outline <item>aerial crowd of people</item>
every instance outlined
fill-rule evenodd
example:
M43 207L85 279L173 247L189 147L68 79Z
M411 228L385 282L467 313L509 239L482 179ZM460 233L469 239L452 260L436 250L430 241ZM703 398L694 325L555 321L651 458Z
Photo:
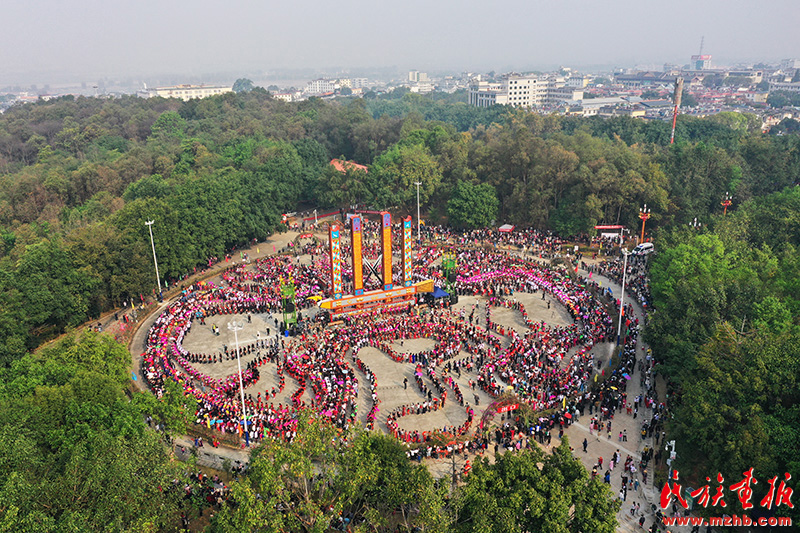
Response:
M296 247L312 259L304 262L295 254L267 256L254 262L244 261L225 270L221 284L199 283L190 286L157 318L149 331L143 361L143 376L157 395L163 394L166 380L175 380L196 403L195 422L223 433L237 433L253 443L265 438L294 439L299 411L310 408L343 429L359 419L359 395L366 395L367 412L361 417L369 429L378 425L412 447L423 447L436 433L464 439L473 428L478 394L465 395L454 374L470 373L469 386L495 398L510 390L537 411L571 406L588 392L594 367L592 346L614 338L613 320L592 284L581 285L565 268L550 268L539 259L560 249L560 240L531 230L513 234L477 232L458 234L439 227L426 229L428 237L437 240L449 239L453 247L426 246L415 253L413 278L441 280L438 263L444 250L454 251L459 270L454 289L460 295L483 296L467 315L453 312L449 305L432 307L426 314L413 309L344 318L335 328L318 321L306 321L303 330L293 337L280 336L278 325L263 338L243 343L238 350L248 358L242 373L247 424L243 424L238 373L220 377L213 370L214 363L235 358L233 346L216 353L191 353L182 344L193 325L221 315L263 314L281 311L280 280L290 280L295 284L297 309L307 309L327 290L329 260L322 244L314 241ZM421 400L380 414L377 376L359 356L361 348L374 347L399 363L414 365L413 385L420 391ZM534 293L561 304L574 321L565 327L529 320L525 307L513 295L520 292ZM441 409L454 401L464 410L463 422L425 431L412 427L401 418ZM492 321L493 309L503 307L520 314L527 329L523 334ZM279 385L253 395L245 389L259 382L264 364L274 365ZM431 349L412 353L397 351L396 343L409 338L428 338L436 341ZM528 254L508 254L484 245L491 241L529 248ZM285 389L287 376L297 384L288 402L272 401ZM359 373L367 390L359 390Z

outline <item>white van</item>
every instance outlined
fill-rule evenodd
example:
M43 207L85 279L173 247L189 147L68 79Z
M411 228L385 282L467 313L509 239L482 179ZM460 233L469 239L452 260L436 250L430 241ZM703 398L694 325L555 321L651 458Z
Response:
M638 245L633 249L632 254L635 255L648 255L654 252L655 250L653 243L649 242L645 242Z

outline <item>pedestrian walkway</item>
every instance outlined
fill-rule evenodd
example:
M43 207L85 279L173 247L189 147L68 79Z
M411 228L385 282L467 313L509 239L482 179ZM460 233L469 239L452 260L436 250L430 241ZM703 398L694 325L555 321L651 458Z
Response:
M641 458L641 452L646 445L653 446L653 439L642 439L640 422L648 417L650 410L643 408L636 420L623 409L618 412L611 421L612 425L611 438L607 438L607 432L598 433L589 431L588 425L576 421L565 430L574 453L590 472L597 463L599 458L603 457L603 466L598 473L601 478L608 468L609 462L615 451L619 450L623 459L629 454L637 463ZM653 486L652 472L648 477L646 485L641 484L642 478L638 471L634 477L640 484L638 491L629 490L617 516L620 524L618 532L642 531L638 524L639 519L643 514L646 518L645 530L649 529L655 519L651 506L658 503L658 492ZM640 370L636 369L627 387L627 396L629 403L638 395L643 393L638 374ZM612 494L619 495L622 484L622 466L615 465L610 477ZM612 290L614 297L619 297L621 286L602 275L593 274L593 280ZM644 310L626 294L625 303L633 303L634 318L638 318L640 324L644 324ZM646 346L640 334L637 347L637 362L646 356ZM638 503L640 507L639 514L631 515L631 506ZM622 430L627 432L627 442L620 442L619 434ZM587 453L583 452L583 442L585 438L587 442ZM584 412L583 418L588 418L588 413ZM583 275L587 273L578 271Z

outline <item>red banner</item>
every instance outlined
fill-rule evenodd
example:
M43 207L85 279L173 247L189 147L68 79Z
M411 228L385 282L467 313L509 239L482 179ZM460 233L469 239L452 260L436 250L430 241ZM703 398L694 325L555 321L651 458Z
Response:
M503 413L515 410L519 408L519 404L512 404L508 405L502 406L498 408L497 413Z

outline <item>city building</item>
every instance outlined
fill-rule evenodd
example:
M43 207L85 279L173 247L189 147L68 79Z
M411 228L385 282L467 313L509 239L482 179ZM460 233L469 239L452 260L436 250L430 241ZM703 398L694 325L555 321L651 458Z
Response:
M615 83L629 89L636 89L671 84L675 82L675 77L669 72L647 71L635 71L635 72L615 74Z
M531 108L539 106L583 99L583 88L569 87L563 78L512 74L507 76L500 82L489 82L481 81L473 82L469 87L468 97L469 104L480 107L489 107L493 105L507 105L520 108Z
M590 76L582 75L575 75L569 77L566 84L569 87L582 89L587 87L591 82L592 78Z
M319 95L331 93L340 88L338 80L320 78L315 80L310 81L304 89L303 92L310 95Z
M273 98L287 102L291 102L294 101L294 97L293 93L283 92L285 93L276 93L272 94Z
M770 82L770 91L781 91L800 92L800 82Z
M141 95L147 97L157 96L167 98L178 98L187 101L194 98L202 98L232 92L232 87L228 86L190 85L186 84L173 86L161 87L138 93Z
M783 59L780 64L780 69L784 71L798 69L800 69L800 59Z
M691 69L696 70L706 70L711 69L711 65L712 55L691 55Z
M760 83L763 79L763 71L757 70L748 69L746 70L731 70L727 71L727 76L731 77L747 79L749 84L756 84Z

